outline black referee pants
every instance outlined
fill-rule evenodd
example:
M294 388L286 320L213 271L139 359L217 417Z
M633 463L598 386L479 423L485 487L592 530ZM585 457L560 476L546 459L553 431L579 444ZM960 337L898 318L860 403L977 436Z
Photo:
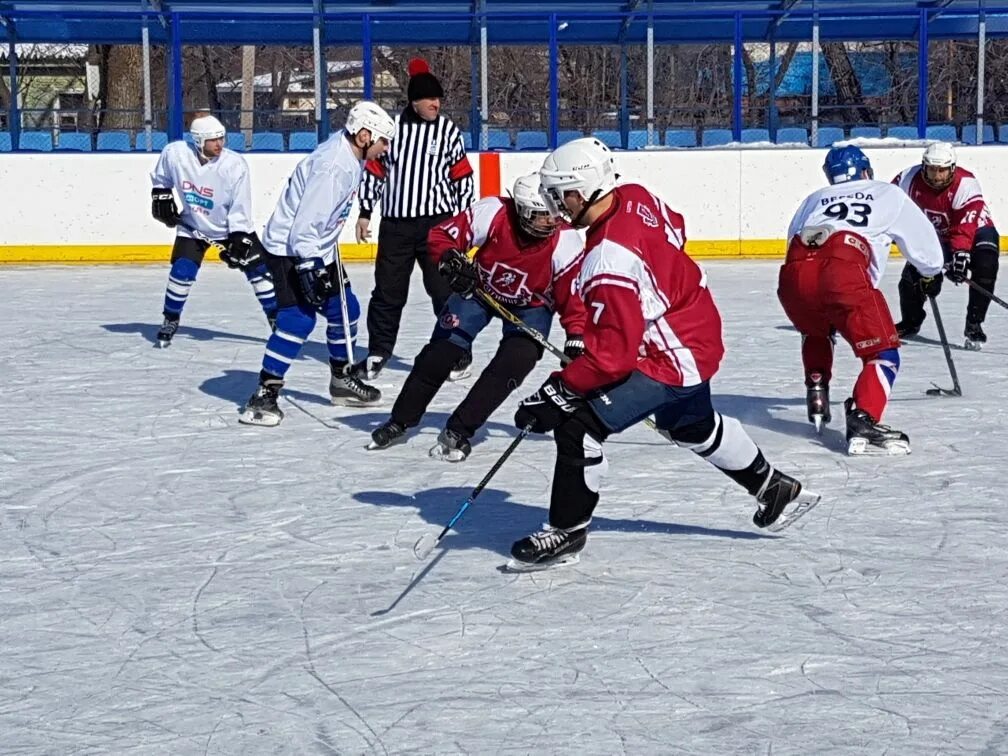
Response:
M429 258L427 250L427 235L431 228L450 215L442 214L417 218L382 218L379 229L374 288L368 308L367 319L369 355L392 356L397 338L403 309L406 304L414 265L420 264L425 290L431 299L434 316L439 313L452 292L447 283Z

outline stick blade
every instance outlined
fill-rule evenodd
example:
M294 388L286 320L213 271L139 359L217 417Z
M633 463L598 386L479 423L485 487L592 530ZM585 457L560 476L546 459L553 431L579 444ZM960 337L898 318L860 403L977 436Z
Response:
M418 560L422 561L427 559L439 541L433 534L428 533L417 540L413 548L414 555Z

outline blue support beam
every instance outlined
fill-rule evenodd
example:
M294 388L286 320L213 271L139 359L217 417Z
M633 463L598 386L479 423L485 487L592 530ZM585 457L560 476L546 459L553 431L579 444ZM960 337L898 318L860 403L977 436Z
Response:
M741 141L742 117L742 84L743 74L742 51L743 41L741 13L737 12L734 15L734 42L733 65L733 99L732 124L733 140L737 142Z
M559 125L559 71L558 58L559 54L557 33L558 29L558 15L554 13L549 16L549 92L550 99L549 110L550 117L549 128L549 142L551 149L557 148Z
M928 109L928 12L923 7L920 11L920 17L918 39L919 43L918 56L918 96L917 121L918 137L924 139L926 132Z
M18 60L16 48L17 39L16 32L13 22L5 19L5 24L7 28L8 44L8 64L10 96L8 107L8 125L13 149L18 150L20 130L20 113L18 101L19 86L18 81Z
M170 19L170 34L171 40L169 62L170 60L169 94L168 133L170 140L177 140L182 138L184 129L183 80L182 41L180 17L178 13L172 13Z

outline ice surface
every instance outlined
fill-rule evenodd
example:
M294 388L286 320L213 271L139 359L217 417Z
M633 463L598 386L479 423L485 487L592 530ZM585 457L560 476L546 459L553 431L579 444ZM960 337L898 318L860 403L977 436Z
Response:
M553 447L542 437L525 441L426 564L411 549L421 534L438 532L509 442L515 396L495 415L465 463L452 465L427 458L440 426L475 378L444 387L418 432L386 452L366 452L367 433L388 411L331 408L322 326L290 373L277 429L240 427L236 410L254 389L267 328L244 277L217 265L202 270L171 348L152 349L168 267L0 268L0 349L5 357L4 419L0 445L0 751L6 753L469 753L904 754L1008 752L1006 425L1008 317L993 305L983 352L953 351L965 397L925 398L926 387L951 382L930 318L919 341L907 345L887 422L909 433L915 453L907 458L849 458L842 453L840 404L853 382L857 363L841 344L833 388L835 424L818 440L805 418L798 343L776 300L776 264L749 262L706 265L725 319L729 352L715 386L717 407L740 418L771 459L825 495L824 504L779 538L752 527L753 501L725 477L640 425L606 444L611 470L587 549L576 567L530 575L501 575L509 545L545 520ZM433 324L417 275L395 360L379 381L390 402ZM947 285L940 301L948 333L961 343L966 288ZM363 300L371 287L371 268L355 265L350 274ZM475 368L485 365L498 339L489 332L477 343ZM530 392L556 363L547 357L519 394ZM892 304L900 266L894 260L883 283Z

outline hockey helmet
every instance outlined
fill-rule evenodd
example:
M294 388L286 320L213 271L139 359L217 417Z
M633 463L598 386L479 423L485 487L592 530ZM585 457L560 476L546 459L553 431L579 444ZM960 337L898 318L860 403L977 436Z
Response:
M209 114L194 118L190 125L190 134L198 150L202 153L203 151L205 142L217 139L223 139L226 134L226 130L223 124L215 117Z
M612 151L604 144L593 136L573 140L555 149L548 155L539 173L541 195L551 215L571 219L564 203L564 193L571 191L578 192L588 206L615 188L617 179Z
M540 180L538 175L534 173L517 178L514 184L512 194L517 211L520 228L528 235L535 238L548 238L556 231L556 220L550 212L540 193Z
M357 103L349 111L345 125L345 129L351 136L355 136L360 130L367 129L371 134L371 144L375 143L379 138L383 138L387 141L391 141L395 133L395 123L391 116L382 108L374 102L364 100Z
M922 177L927 184L936 189L943 189L950 185L953 179L956 165L956 157L954 148L951 144L944 142L937 142L927 146L922 156Z
M823 166L823 171L830 184L835 184L862 179L862 171L868 171L868 178L873 178L873 172L869 159L857 146L848 145L844 146L831 148L827 154Z

